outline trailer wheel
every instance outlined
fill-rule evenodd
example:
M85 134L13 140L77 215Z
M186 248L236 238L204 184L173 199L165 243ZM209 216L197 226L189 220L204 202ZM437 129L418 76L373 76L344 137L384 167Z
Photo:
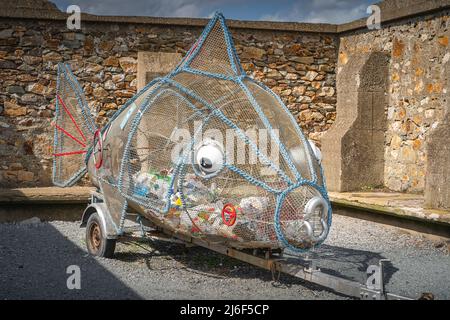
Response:
M92 255L109 258L113 257L116 245L116 239L106 239L106 233L104 229L99 216L97 212L93 212L90 216L87 222L86 229L86 243L88 252Z

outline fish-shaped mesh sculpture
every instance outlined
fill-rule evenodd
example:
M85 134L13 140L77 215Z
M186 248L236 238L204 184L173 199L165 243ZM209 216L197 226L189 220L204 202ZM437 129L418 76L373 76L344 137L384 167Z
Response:
M331 208L324 181L317 149L304 136L295 120L278 96L269 89L246 75L242 68L233 42L222 15L217 13L184 58L174 70L164 77L153 80L122 107L101 130L96 127L80 87L67 66L59 64L56 106L54 164L53 177L55 185L64 186L74 185L86 172L104 196L110 219L116 233L121 234L127 210L131 208L149 220L157 221L177 232L202 237L253 247L287 248L298 251L312 248L325 240L331 224Z

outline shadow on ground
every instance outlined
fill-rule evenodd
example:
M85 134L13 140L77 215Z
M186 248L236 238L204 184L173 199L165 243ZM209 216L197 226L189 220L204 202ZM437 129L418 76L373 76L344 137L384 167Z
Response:
M289 288L294 285L300 285L316 293L330 290L284 274L279 277L268 271L200 247L187 248L182 244L176 244L164 241L152 241L145 239L119 244L114 260L106 260L106 264L96 258L91 257L82 249L67 238L50 224L46 223L32 224L0 225L0 299L141 299L137 293L101 264L115 268L120 261L127 263L133 268L141 268L141 264L131 266L132 262L140 262L149 270L169 273L174 269L180 269L207 277L223 279L257 279L270 283L278 288ZM323 272L365 283L367 266L378 263L383 256L374 252L350 249L327 245L323 245L309 256L316 259ZM81 270L81 290L69 290L66 285L69 275L66 271L69 265L78 265ZM384 277L388 281L398 269L390 265Z
M294 277L283 274L279 276L268 271L251 265L233 258L222 255L201 247L186 248L184 245L171 243L165 241L141 239L137 241L130 241L123 243L123 250L115 253L115 259L132 262L137 261L144 261L146 266L150 270L161 270L158 260L162 258L173 259L187 270L210 277L219 278L233 278L252 279L257 278L263 281L269 281L276 287L289 287L295 284L300 284L311 290L329 290ZM324 245L308 256L315 259L323 272L329 274L347 279L365 283L367 277L366 270L371 265L377 265L379 260L386 258L379 253L367 251L350 249L327 245ZM389 280L397 270L389 261L385 266L385 282ZM300 263L298 259L285 255L286 259L293 263ZM138 247L138 250L133 249L133 246Z
M381 259L385 259L387 258L379 253L365 250L359 250L323 244L315 251L310 253L310 257L315 259L323 272L347 279L365 283L367 275L367 270L370 265L378 265ZM389 261L384 264L384 271L383 275L385 282L389 282L392 277L399 269L394 266L390 261Z
M25 225L21 224L13 225L0 225L0 299L140 299L141 297L97 262L95 258L88 255L48 223ZM67 285L67 278L71 275L66 273L67 267L71 265L78 265L81 270L81 290L68 290Z

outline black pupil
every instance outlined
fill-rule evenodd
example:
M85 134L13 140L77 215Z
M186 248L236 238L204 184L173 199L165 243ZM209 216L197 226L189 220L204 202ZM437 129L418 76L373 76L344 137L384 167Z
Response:
M201 166L206 169L211 169L212 167L212 161L211 163L210 159L206 158L202 157L204 158L201 158L200 163Z

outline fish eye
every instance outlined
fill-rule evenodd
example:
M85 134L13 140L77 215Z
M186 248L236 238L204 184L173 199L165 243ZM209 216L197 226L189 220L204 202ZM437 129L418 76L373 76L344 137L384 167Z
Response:
M223 166L224 162L224 153L222 148L220 144L213 140L209 140L203 142L200 146L196 148L194 157L195 163L198 167L201 172L205 175L210 175L215 173L220 170Z
M212 161L208 158L202 157L204 158L201 158L200 162L200 166L205 169L210 170L212 167Z

